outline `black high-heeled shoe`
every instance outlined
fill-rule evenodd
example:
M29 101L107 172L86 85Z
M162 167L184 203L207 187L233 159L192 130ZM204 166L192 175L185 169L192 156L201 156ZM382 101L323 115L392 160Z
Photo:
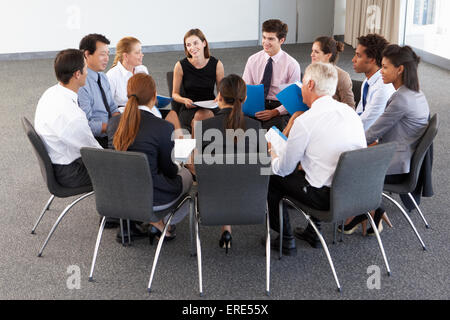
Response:
M363 235L365 235L366 231L366 227L367 219L366 215L358 215L353 218L349 224L344 225L344 229L342 232L342 228L340 224L338 227L338 231L343 233L349 235L355 232L361 222L362 226Z
M232 237L230 232L228 231L224 231L219 241L219 245L221 248L225 248L226 252L226 254L228 253L228 249L231 248L232 241Z
M153 225L150 225L152 226L148 229L148 233L150 245L153 245L153 241L156 239L158 241L162 235L162 231ZM164 241L170 241L174 239L177 236L169 233L170 235L165 234L167 235L164 237Z
M384 220L389 227L392 228L392 225L389 219L384 211L376 209L373 219L376 226L378 230L378 233L381 233L383 229L382 221ZM372 236L375 235L374 229L372 227L368 229L367 234Z

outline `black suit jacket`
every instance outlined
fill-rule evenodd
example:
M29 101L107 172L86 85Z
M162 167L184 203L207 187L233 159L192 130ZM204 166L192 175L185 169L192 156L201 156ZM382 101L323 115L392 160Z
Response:
M203 151L214 153L219 152L224 154L227 153L227 145L229 151L244 153L257 153L259 149L260 134L261 126L260 122L244 115L245 123L245 134L243 135L236 134L237 140L235 144L234 135L227 134L225 128L227 119L232 110L231 108L224 108L219 111L216 116L196 123L195 132L195 137L197 141L197 146L201 145Z
M128 151L142 152L146 154L149 164L153 181L153 201L155 206L166 204L176 199L182 191L182 180L178 174L178 167L172 162L171 154L175 143L171 139L174 128L172 124L155 116L148 111L140 110L141 116L139 131L134 141L128 149ZM112 143L114 134L117 130L121 115L110 118L107 129L108 139L109 148L113 148Z

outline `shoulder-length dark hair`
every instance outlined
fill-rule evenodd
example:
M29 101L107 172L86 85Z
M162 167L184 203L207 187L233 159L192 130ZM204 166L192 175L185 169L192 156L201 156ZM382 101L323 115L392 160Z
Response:
M191 36L197 36L202 42L205 41L206 43L206 45L204 49L204 54L205 58L209 58L210 56L210 52L208 42L206 39L205 35L203 33L200 29L191 29L185 34L183 42L184 46L184 50L186 55L188 58L192 58L191 54L188 51L186 45L186 39Z
M407 46L402 47L394 44L388 46L383 52L382 56L387 59L396 67L403 65L404 69L402 74L402 78L403 84L408 88L413 91L419 92L420 88L417 69L420 61L420 57L418 57L411 47Z
M235 74L232 74L227 76L222 79L219 85L218 91L224 100L227 105L232 105L233 107L231 112L228 117L225 121L225 129L232 129L234 130L241 129L245 130L245 124L244 115L242 109L242 105L246 98L246 85L243 79L239 76Z

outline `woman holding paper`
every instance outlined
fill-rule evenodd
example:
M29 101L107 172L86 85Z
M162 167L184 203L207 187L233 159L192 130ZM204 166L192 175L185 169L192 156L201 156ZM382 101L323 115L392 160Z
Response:
M127 90L127 86L128 80L135 74L140 73L149 74L147 67L142 64L144 55L142 52L141 44L139 40L133 37L123 37L117 44L115 58L111 69L107 72L107 76L110 83L111 92L115 101L119 107L119 111L123 112L124 108L128 101ZM180 129L181 127L178 117L175 111L165 111L163 115L157 107L151 108L151 112L156 116L160 118L164 115L166 120L172 123L176 129Z
M148 160L153 182L153 196L154 208L161 210L173 204L180 196L188 191L192 184L192 175L185 167L180 168L172 162L171 155L174 143L171 137L175 127L168 122L154 115L150 109L155 108L156 94L156 86L152 77L143 73L138 73L130 78L127 85L128 99L124 112L121 116L111 118L108 127L108 137L113 143L114 149L122 151L133 151L146 153ZM164 222L162 220L156 223L150 222L152 226L149 230L150 243L159 238L164 227ZM179 211L172 220L172 226L183 219L187 212ZM169 231L166 237L167 241L172 239L176 236Z
M184 46L186 57L182 60L177 62L174 68L173 89L172 96L174 100L182 104L179 114L179 118L183 128L187 128L191 131L193 122L206 119L214 116L218 109L199 108L193 104L194 102L215 100L215 96L214 92L215 86L219 84L224 75L224 68L221 61L210 55L208 43L203 33L198 29L191 29L184 35ZM181 85L183 85L184 93L180 92Z
M197 123L196 132L197 137L203 137L204 133L211 129L219 130L222 134L222 140L216 138L212 143L214 143L214 150L223 150L224 155L228 149L236 153L253 153L258 152L258 145L259 131L261 128L260 122L244 115L242 111L242 105L246 98L247 88L243 79L237 75L232 74L222 79L219 85L217 98L219 109L216 116ZM223 226L219 246L226 249L226 253L231 247L231 226ZM212 141L202 141L202 152ZM233 142L233 146L227 146L227 142ZM228 134L232 135L227 139Z

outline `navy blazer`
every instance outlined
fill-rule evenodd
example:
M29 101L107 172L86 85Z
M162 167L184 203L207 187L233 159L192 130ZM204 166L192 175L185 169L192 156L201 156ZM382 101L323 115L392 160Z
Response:
M130 146L127 151L142 152L146 154L150 167L153 183L153 198L154 206L163 205L169 203L177 198L182 191L182 178L178 174L178 167L172 162L171 154L174 146L174 142L171 138L174 130L174 126L165 120L158 118L148 111L140 110L141 118L139 130L135 140ZM109 120L107 130L109 147L112 148L113 136L117 129L121 116L122 115L113 117Z

